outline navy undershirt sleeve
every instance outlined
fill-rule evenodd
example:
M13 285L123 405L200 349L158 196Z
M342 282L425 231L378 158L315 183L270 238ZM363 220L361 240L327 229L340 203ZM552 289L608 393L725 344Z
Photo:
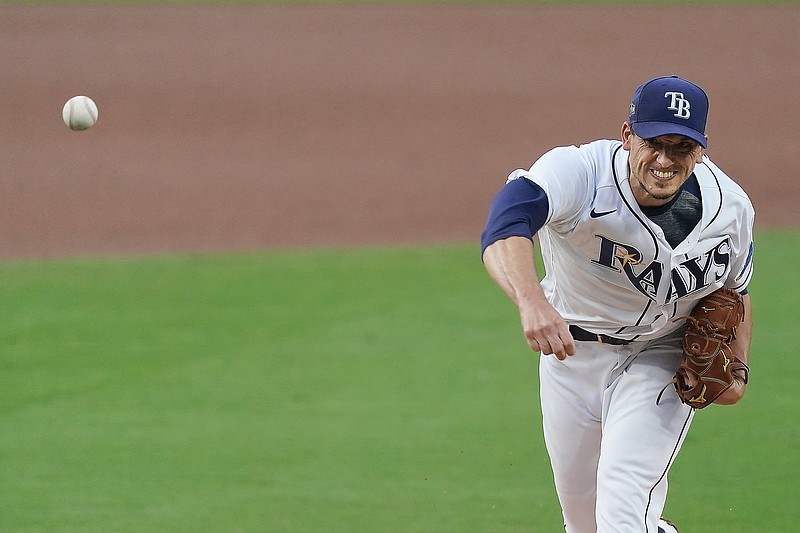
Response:
M549 206L547 196L541 187L526 178L518 178L507 183L497 194L493 200L487 219L486 225L481 237L481 257L489 245L499 240L514 236L520 236L532 238L544 224L547 218Z

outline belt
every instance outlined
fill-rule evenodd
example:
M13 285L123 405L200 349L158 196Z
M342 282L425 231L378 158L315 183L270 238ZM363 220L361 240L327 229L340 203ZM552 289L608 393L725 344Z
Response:
M627 340L611 337L606 335L593 333L574 325L570 325L569 330L575 340L580 341L590 341L613 345L625 345L630 344L633 340Z

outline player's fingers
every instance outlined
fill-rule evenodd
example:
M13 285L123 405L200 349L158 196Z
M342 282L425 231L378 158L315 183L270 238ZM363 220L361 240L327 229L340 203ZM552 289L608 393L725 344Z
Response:
M562 343L560 347L556 350L554 350L554 353L559 360L563 360L567 358L568 356L572 355Z
M571 356L576 354L576 348L574 340L571 334L567 328L561 335L561 339L563 343L566 356Z
M555 339L549 343L552 352L559 360L563 360L570 356L574 355L576 352L574 341L567 328L559 332Z
M540 343L541 351L542 355L555 355L558 360L563 360L569 355L566 351L562 343L558 337L557 337L551 341L552 340L544 340Z
M555 355L559 360L563 360L568 356L574 354L575 350L574 343L567 326L561 319L559 323L551 324L546 327L540 327L524 328L524 335L526 340L533 351L540 352L541 355ZM563 342L565 338L567 342Z
M535 339L531 338L527 339L528 344L533 351L538 352L544 354L542 347L539 342Z
M532 337L528 337L527 340L530 347L533 351L538 352L542 355L549 355L553 353L553 351L550 346L546 339L537 339Z

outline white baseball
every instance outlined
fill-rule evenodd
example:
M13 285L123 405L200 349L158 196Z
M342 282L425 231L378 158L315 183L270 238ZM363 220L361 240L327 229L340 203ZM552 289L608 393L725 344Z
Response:
M80 95L70 98L65 104L62 111L62 117L66 125L72 129L78 131L88 129L96 123L99 115L98 109L94 101L86 96Z

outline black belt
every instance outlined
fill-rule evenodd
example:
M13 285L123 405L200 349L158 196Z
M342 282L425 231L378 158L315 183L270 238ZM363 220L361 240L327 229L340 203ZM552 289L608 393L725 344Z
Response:
M633 340L627 340L611 337L606 335L593 333L574 325L570 325L569 330L575 340L580 341L591 341L614 345L625 345L630 344Z

